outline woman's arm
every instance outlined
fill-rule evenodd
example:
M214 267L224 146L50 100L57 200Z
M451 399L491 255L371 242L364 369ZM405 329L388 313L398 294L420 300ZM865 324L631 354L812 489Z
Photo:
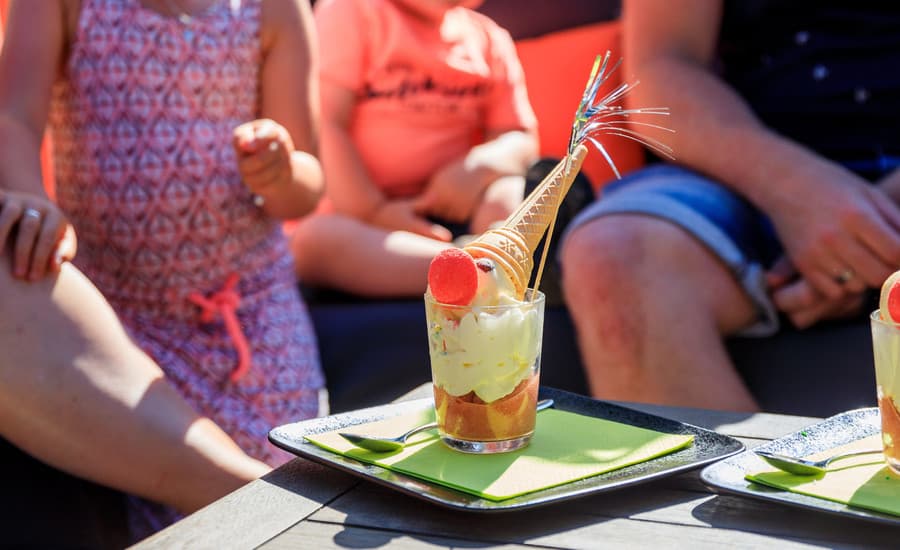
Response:
M64 265L58 277L35 283L18 282L9 275L7 254L0 259L0 394L0 434L26 452L51 465L79 477L176 507L183 512L192 512L267 472L270 468L244 454L229 437L210 420L195 413L165 380L162 371L130 341L108 304L86 278L68 263Z

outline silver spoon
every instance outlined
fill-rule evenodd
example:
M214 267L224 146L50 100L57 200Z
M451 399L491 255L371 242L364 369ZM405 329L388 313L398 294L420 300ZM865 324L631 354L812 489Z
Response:
M398 450L404 447L406 440L414 434L424 431L437 428L438 424L434 422L418 426L399 436L390 438L386 437L377 437L341 432L338 434L355 446L375 452L386 452ZM535 409L539 411L553 406L554 402L551 398L538 401Z
M836 461L851 457L869 454L882 453L883 449L870 449L835 455L819 461L813 461L760 450L754 450L754 452L768 463L778 469L797 475L817 475L827 472L827 466Z

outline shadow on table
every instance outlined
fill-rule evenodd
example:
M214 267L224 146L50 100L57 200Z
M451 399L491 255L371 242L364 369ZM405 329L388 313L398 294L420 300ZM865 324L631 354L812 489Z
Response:
M410 539L443 547L466 548L483 548L494 547L500 544L517 544L534 543L539 539L558 537L567 532L577 530L596 523L597 517L580 514L548 514L548 509L485 515L445 509L373 486L376 491L376 495L365 495L369 501L387 503L391 512L390 517L379 516L374 510L370 510L355 498L347 502L333 502L332 507L347 514L344 528L333 536L333 541L336 546L355 548L376 548L390 545L400 539Z
M554 547L585 547L585 540L595 540L611 547L620 545L645 546L657 545L660 539L650 530L642 535L614 520L654 513L657 509L684 505L699 496L695 493L671 490L664 484L654 482L643 485L526 510L497 513L466 512L439 507L370 483L363 483L353 491L329 504L328 517L320 516L323 521L329 520L332 515L341 517L345 526L333 536L334 545L351 548L375 548L388 545L397 539L408 538L436 545L472 548L492 547L501 544L530 544ZM586 530L597 532L597 537L584 535Z
M718 495L693 508L692 516L702 523L712 527L786 538L821 540L827 545L844 544L853 547L874 547L897 548L897 529L893 527L816 511L797 508L760 500L726 495Z
M471 548L491 547L500 544L529 544L554 547L585 547L585 541L593 540L606 546L655 547L663 535L672 533L671 529L677 524L697 529L695 538L702 541L704 528L724 529L754 535L806 542L820 540L826 545L844 544L854 547L896 547L896 530L888 526L877 525L751 499L724 495L712 496L701 490L691 490L694 472L668 479L529 510L499 514L482 514L444 509L372 484L362 484L354 491L330 504L331 508L344 517L342 529L332 536L335 545L351 548L377 548L405 538L438 545ZM677 510L690 507L681 520ZM741 536L734 540L752 541Z

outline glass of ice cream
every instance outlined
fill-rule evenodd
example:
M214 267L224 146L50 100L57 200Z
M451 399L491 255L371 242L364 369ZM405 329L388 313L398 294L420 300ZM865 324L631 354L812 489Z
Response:
M876 376L877 396L882 422L882 438L886 463L894 473L900 475L900 325L890 320L883 319L879 309L870 315Z
M511 299L485 305L480 299L466 305L455 305L438 302L430 293L425 295L426 316L436 415L440 437L447 446L463 452L481 454L512 451L528 445L534 431L538 391L545 299L540 291L528 290L523 301Z

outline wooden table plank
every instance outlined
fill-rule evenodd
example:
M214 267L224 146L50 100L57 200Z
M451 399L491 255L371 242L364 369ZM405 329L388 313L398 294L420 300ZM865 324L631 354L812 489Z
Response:
M471 540L444 537L421 536L378 529L363 529L335 524L306 521L274 540L260 547L266 550L326 549L331 548L380 548L388 545L393 549L452 548L465 548L474 546ZM491 544L491 548L522 550L528 546L510 544L495 546Z
M473 547L508 548L555 548L578 549L615 548L666 548L698 550L731 547L770 549L814 548L823 546L790 539L771 537L748 532L698 528L689 526L612 518L605 519L587 515L567 519L567 525L562 529L554 522L558 516L541 516L542 529L533 536L523 535L521 543L506 543L496 537L479 533L477 537L468 533L470 538L436 536L431 534L385 529L363 529L352 526L308 520L268 544L263 548L379 548L383 547L414 548L426 547L457 548ZM343 537L349 533L353 542Z
M360 483L357 478L302 459L296 459L258 480L252 482L139 543L135 548L145 549L160 548L208 548L212 549L231 548L252 548L263 543L307 517L326 504Z
M500 544L542 544L561 547L573 547L572 533L587 540L606 540L608 523L622 524L618 520L631 520L642 524L639 528L654 532L668 532L672 526L691 527L705 531L688 530L680 536L693 540L724 540L712 532L745 533L771 538L785 538L809 544L885 546L897 541L897 530L885 526L869 525L860 530L861 522L837 516L824 521L822 514L750 499L681 490L669 484L664 486L653 483L516 513L488 514L449 510L430 505L374 484L364 483L309 517L311 521L340 524L356 528L382 529L403 533L416 533L424 536L463 537ZM698 476L696 472L677 477ZM727 539L736 542L743 539L737 537Z

